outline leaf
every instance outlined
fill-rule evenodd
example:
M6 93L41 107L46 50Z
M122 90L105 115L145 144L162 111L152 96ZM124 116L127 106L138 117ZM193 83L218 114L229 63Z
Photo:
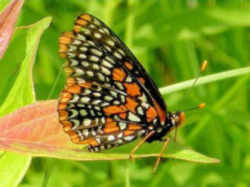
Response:
M35 58L37 49L40 39L42 33L49 25L51 21L51 18L45 18L30 27L27 34L27 41L25 58L22 62L20 71L15 82L6 99L6 100L0 109L0 115L7 113L27 104L31 103L35 101L35 96L33 88L32 72L32 68ZM6 153L0 160L0 170L1 168L0 177L0 181L1 181L0 185L7 187L17 186L20 182L25 174L28 168L31 161L31 156L16 154L18 153ZM8 125L4 126L9 123L6 121L0 124L0 128L6 127L5 133L10 130ZM22 116L19 117L22 119ZM5 143L0 141L1 143Z
M192 150L182 150L178 152L177 153L168 155L169 158L178 159L186 161L201 163L217 163L221 162L217 159L209 157L199 153Z
M57 101L53 100L49 101L39 102L29 105L18 110L0 119L0 135L1 149L18 151L26 153L30 153L38 151L38 153L42 151L48 152L52 151L56 151L63 148L66 149L70 149L74 148L68 136L63 130L59 123L57 111Z
M0 59L2 58L8 46L8 44L14 31L14 28L19 15L21 9L24 2L24 0L13 0L12 2L8 4L8 6L4 9L0 15Z
M35 95L33 86L32 69L37 49L40 39L41 35L44 31L49 25L51 21L51 17L47 17L33 25L32 25L28 31L27 36L27 44L25 57L21 65L19 74L17 78L4 103L0 108L0 116L22 106L35 101ZM29 99L32 98L32 100Z
M20 152L33 155L34 156L42 156L59 158L63 159L82 160L88 161L89 160L118 160L129 159L129 154L94 153L91 153L87 151L84 146L71 143L71 142L68 136L63 130L61 125L58 120L57 107L57 100L52 100L50 101L45 101L26 106L19 110L0 119L0 145L1 149ZM167 154L163 156L166 158L170 158L203 163L217 163L218 160L205 156L190 150L191 151L183 151L169 155ZM157 157L159 154L141 154L139 155L135 155L135 158Z
M21 181L23 177L28 169L31 162L31 158L30 156L26 156L15 153L3 153L5 154L1 157L0 164L1 171L0 174L0 178L1 180L0 187L13 187L18 185Z

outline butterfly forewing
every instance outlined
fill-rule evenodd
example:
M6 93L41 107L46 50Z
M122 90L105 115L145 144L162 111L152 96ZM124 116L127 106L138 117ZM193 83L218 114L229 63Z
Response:
M70 136L73 142L78 143L89 144L89 150L96 151L109 148L132 141L139 136L143 136L147 131L147 126L151 123L161 122L165 120L165 105L161 96L153 81L147 75L143 68L134 56L120 39L102 22L96 18L87 14L83 14L77 19L72 32L65 33L59 38L61 56L68 59L64 68L67 75L67 81L66 86L61 95L58 108L60 121L63 125L65 130Z

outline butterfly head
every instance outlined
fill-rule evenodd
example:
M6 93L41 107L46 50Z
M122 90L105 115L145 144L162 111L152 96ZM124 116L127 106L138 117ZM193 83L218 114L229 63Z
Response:
M185 113L183 112L173 112L168 115L170 115L169 119L171 120L170 123L171 123L173 127L179 127L185 120Z

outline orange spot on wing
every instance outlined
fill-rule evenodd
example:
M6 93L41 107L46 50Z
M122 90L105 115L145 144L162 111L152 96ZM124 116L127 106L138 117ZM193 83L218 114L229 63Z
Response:
M87 25L87 21L86 20L78 19L77 21L76 19L76 24L83 26Z
M59 53L59 56L62 58L66 58L67 57L66 53Z
M72 123L68 121L63 121L59 122L63 125L63 128L65 132L68 132L72 130Z
M68 112L63 110L64 111L58 111L59 115L59 120L62 121L66 120L68 117Z
M143 84L145 84L145 79L141 77L139 77L138 80Z
M103 109L106 115L110 115L124 112L126 111L126 108L123 106L108 106Z
M60 37L59 40L59 44L68 44L73 40L71 38L64 35Z
M70 87L66 90L69 92L75 94L79 94L81 91L81 87L77 85L74 85Z
M108 120L103 130L105 134L106 133L107 134L117 132L120 130L118 126L117 127L117 122L112 121L114 122L108 122Z
M91 83L85 82L87 83L84 83L78 84L82 87L87 88L91 88Z
M154 120L152 119L156 119L154 118L158 115L157 114L154 108L150 106L147 110L146 112L147 122L150 122Z
M78 25L74 25L73 29L76 33L80 32L81 28L82 27Z
M129 62L125 62L124 65L130 70L134 69L133 68L132 64Z
M90 19L92 19L90 15L86 14L82 14L80 17L85 20L90 21L92 20Z
M124 85L126 88L127 93L131 96L132 96L132 97L141 95L140 88L136 83L124 83Z
M135 130L138 130L142 128L140 125L134 124L129 124L128 126L128 130L133 130L131 131Z
M123 69L119 68L115 68L112 73L112 76L113 80L122 82L125 78L126 76L126 74Z
M66 103L60 103L58 106L58 110L62 110L66 109L67 105Z
M72 41L74 38L74 36L72 32L66 32L62 34L60 38L59 36L59 54L62 58L66 58L67 45L72 42Z
M119 115L121 119L126 119L127 115L127 113L125 112L120 114Z
M99 144L94 137L90 137L87 139L79 142L77 143L84 144L88 144L92 146L98 146Z
M154 107L155 105L155 110L156 110L158 115L161 122L165 122L166 118L166 112L163 110L161 108L157 102L153 99Z
M60 103L67 103L72 97L72 96L69 92L65 91L63 91L60 95Z
M123 133L124 136L128 136L134 134L134 131L129 130L125 130Z
M68 77L66 81L67 86L71 86L75 84L76 84L76 80L74 78L70 77Z
M73 72L73 70L69 67L65 67L64 70L67 76L70 76Z
M75 143L79 143L79 139L80 140L77 134L75 134L77 133L73 131L69 131L68 133L70 137L72 142Z
M129 109L127 110L131 111L135 113L137 111L135 110L138 104L137 102L132 99L128 97L126 98L126 102L125 106Z
M65 53L66 52L68 48L67 49L67 45L63 44L59 44L59 53Z

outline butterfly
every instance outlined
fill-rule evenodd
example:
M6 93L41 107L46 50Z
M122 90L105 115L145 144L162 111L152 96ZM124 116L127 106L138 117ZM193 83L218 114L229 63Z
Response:
M181 124L185 118L184 112L169 112L161 95L156 85L140 63L128 48L110 28L97 18L89 14L85 13L77 17L72 31L63 33L59 39L59 55L67 60L64 69L67 76L65 88L61 91L58 107L59 120L62 125L64 130L70 137L72 142L78 144L84 144L88 145L88 150L92 152L96 152L130 143L140 137L141 140L132 152L135 152L138 147L145 142L166 141L166 135L173 129Z

